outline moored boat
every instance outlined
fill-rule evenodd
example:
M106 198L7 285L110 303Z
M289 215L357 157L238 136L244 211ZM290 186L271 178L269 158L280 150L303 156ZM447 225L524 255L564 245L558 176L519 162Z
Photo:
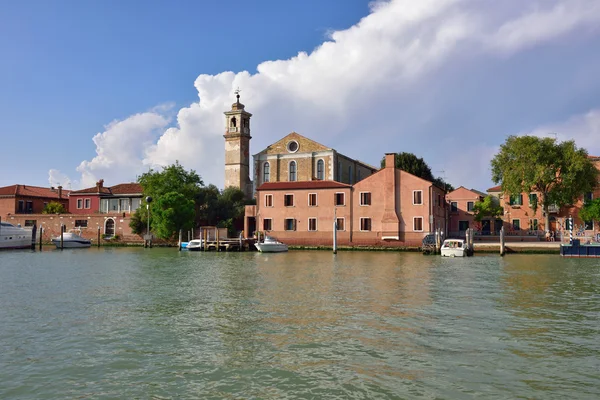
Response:
M259 250L257 251L265 253L268 252L288 252L288 246L274 238L275 237L266 236L263 242L255 243L255 247Z
M463 257L467 255L467 245L465 240L461 239L446 239L443 243L441 250L441 255L447 257Z
M62 248L86 248L91 247L91 240L82 237L78 232L74 231L71 231L63 233ZM52 238L52 242L57 248L61 248L61 238L60 236Z
M190 241L189 241L185 247L185 249L189 250L190 251L199 251L203 250L203 240L201 239L194 239Z
M30 248L32 244L32 237L33 233L31 229L28 229L5 222L0 222L0 249L13 249Z

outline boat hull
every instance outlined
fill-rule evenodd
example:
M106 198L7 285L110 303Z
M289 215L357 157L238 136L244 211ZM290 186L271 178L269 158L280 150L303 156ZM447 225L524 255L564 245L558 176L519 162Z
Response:
M257 249L259 252L268 253L287 252L288 250L288 246L284 244L280 243L256 243L255 245Z
M87 240L83 239L85 240L63 240L63 248L87 248L91 247L91 241ZM52 239L52 243L58 248L60 248L60 239Z
M16 249L20 249L31 248L32 242L33 233L31 229L27 229L16 226L6 223L2 222L0 228L0 250Z

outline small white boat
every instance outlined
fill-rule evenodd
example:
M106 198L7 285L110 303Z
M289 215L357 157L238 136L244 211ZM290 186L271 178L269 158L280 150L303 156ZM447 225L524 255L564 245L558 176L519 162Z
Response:
M441 255L448 257L463 257L467 255L467 245L465 240L461 239L446 239L443 243L441 250Z
M0 222L0 249L11 249L30 248L32 244L32 230L23 228L19 226L15 226L9 223L5 222Z
M194 239L190 241L189 241L185 247L185 249L189 250L190 251L199 251L203 250L203 240L201 239Z
M275 237L266 236L263 242L255 243L255 247L259 250L257 251L265 253L268 252L288 252L288 246L274 238Z
M71 231L63 233L63 248L87 248L91 246L91 240L84 238L80 236L80 232L74 231ZM61 238L60 236L52 238L52 242L57 248L61 248Z

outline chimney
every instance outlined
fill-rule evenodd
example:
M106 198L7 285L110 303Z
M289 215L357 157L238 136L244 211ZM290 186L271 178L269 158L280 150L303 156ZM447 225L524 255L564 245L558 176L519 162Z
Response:
M396 153L386 153L385 156L385 168L395 168L395 157Z
M96 183L96 189L97 187L98 191L102 188L103 188L103 185L104 181L105 180L101 179Z
M58 195L59 199L62 198L62 186L59 185L57 188L58 188Z

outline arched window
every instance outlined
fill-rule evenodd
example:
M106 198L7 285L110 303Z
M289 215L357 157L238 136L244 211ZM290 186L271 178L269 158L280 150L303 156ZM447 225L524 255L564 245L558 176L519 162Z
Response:
M235 117L232 117L230 121L230 126L232 127L236 127L237 121Z
M269 182L270 178L270 166L269 162L265 162L263 165L263 182Z
M289 165L289 181L295 181L297 180L296 163L295 161L291 161Z
M324 180L324 161L322 160L318 160L317 165L317 179L322 180Z

